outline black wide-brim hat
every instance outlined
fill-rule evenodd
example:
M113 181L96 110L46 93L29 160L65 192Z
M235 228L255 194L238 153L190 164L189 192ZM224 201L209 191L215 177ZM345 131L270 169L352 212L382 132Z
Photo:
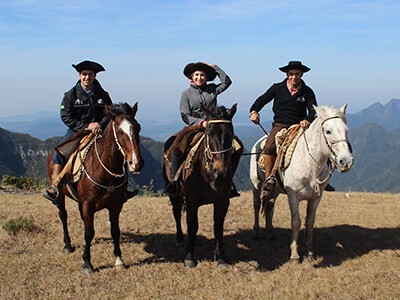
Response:
M76 65L74 64L71 65L75 68L77 72L82 72L83 70L87 70L92 71L95 73L102 72L100 71L105 71L104 67L100 64L96 62L85 60Z
M205 72L207 81L212 81L216 78L217 74L215 70L215 69L208 65L200 62L196 62L198 63L190 63L184 67L183 74L189 79L191 79L191 75L196 71L201 71Z
M281 70L281 71L286 73L290 70L294 70L293 69L297 70L301 70L304 73L308 72L311 69L304 65L303 65L301 61L290 61L287 66L281 67L278 69Z

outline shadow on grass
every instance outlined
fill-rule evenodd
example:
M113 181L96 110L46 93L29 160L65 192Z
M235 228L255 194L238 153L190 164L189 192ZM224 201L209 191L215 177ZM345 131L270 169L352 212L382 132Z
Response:
M314 233L314 254L320 258L314 267L321 268L341 265L344 261L364 255L374 250L400 250L400 228L381 228L373 229L347 225L341 225L328 228L315 228ZM264 239L258 240L252 240L252 230L243 230L224 236L224 244L227 257L233 264L243 262L256 263L259 271L268 271L277 269L289 260L290 252L289 246L291 237L290 229L275 228L273 233L277 239L273 241ZM146 251L154 256L139 263L182 263L185 255L185 246L177 247L174 234L153 234L143 235L123 232L121 236L122 243L144 243ZM199 260L213 260L214 241L200 235L197 239L197 244L195 250L195 257ZM299 242L299 253L305 255L304 230L301 230Z

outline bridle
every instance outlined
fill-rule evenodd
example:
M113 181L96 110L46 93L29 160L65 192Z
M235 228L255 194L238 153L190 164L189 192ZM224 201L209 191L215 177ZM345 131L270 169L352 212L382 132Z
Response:
M352 148L348 140L346 139L341 139L330 141L329 142L324 131L322 129L322 132L326 145L335 159L337 156L332 147L333 145L341 142L345 142L348 146L350 150L350 152L352 152ZM306 137L306 134L304 134L304 138L308 154L309 154L312 159L318 166L318 167L322 168L316 160L312 155L310 151ZM334 166L328 170L326 168L325 170L331 173L332 173L335 168L336 168L336 164L334 159L330 159L330 160ZM332 119L338 119L336 118L342 119L338 116L334 116L336 117L331 117L326 119L322 122L320 126L322 128L325 122Z
M333 145L341 142L345 142L348 146L351 153L352 152L352 148L348 140L346 139L341 139L330 141L328 141L328 139L323 129L322 132L324 139L325 143L332 155L333 155L334 159L330 158L329 158L327 163L327 167L325 166L322 167L313 156L310 151L306 136L306 131L304 134L304 139L307 151L309 155L312 159L317 165L319 169L323 169L324 170L328 173L327 177L323 180L319 180L318 178L315 178L316 182L318 183L315 188L316 188L316 192L320 193L319 192L319 185L320 185L329 179L334 171L337 167L335 158L337 158L337 155L333 149ZM342 119L338 116L334 116L326 119L321 123L320 127L322 128L325 122L332 119L338 119L336 118Z
M101 165L106 172L112 176L116 178L120 178L124 177L124 181L120 184L117 186L105 186L97 182L93 179L90 176L87 172L84 166L84 164L82 164L82 169L85 174L91 182L97 186L101 187L108 190L113 190L121 187L126 183L127 179L127 173L125 168L126 162L126 155L119 141L118 137L116 133L115 124L113 120L112 126L113 130L114 140L117 145L118 149L122 154L124 158L122 165L123 173L119 174L116 174L112 172L105 166L100 157L97 146L97 139L101 138L102 136L100 135L96 135L94 145L95 143L95 150L96 156Z
M206 132L206 146L204 150L206 158L211 161L213 157L213 155L224 153L232 150L233 148L232 144L231 142L231 146L228 148L216 151L212 151L210 147L208 134ZM211 120L206 122L208 122L208 124L216 124L220 123L231 124L233 123L229 120Z

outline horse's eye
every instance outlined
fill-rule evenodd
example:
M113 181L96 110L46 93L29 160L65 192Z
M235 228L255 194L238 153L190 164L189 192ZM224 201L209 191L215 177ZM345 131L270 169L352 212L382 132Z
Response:
M331 133L331 131L330 130L326 130L326 134L330 135Z

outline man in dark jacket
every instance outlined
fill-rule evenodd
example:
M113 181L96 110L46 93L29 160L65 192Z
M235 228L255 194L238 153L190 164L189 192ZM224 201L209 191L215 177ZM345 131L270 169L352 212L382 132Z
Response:
M257 98L250 109L250 120L258 125L260 121L259 111L267 104L273 100L273 105L272 109L274 113L274 119L273 126L269 134L263 151L265 172L266 179L264 183L263 189L269 191L273 189L276 184L276 179L271 173L276 157L276 153L275 136L277 132L284 128L288 128L292 125L296 124L300 124L302 128L307 128L314 119L315 115L315 111L313 105L317 106L316 98L312 89L306 85L302 78L303 74L311 70L299 61L290 61L287 66L279 68L282 72L286 73L286 77L282 82L273 84L264 94ZM334 188L328 185L327 190L334 190Z
M66 133L60 143L67 140L75 133L82 129L87 129L91 130L93 134L101 134L107 125L109 120L104 111L105 105L111 105L112 101L107 91L104 90L96 78L97 73L105 70L103 66L96 62L85 60L76 65L74 64L71 66L78 72L79 80L74 87L65 93L60 108L61 119L68 128ZM62 155L55 151L53 158L54 167L52 175L52 185L45 189L44 196L56 204L59 192L58 187L53 185L60 174L66 162ZM138 191L127 192L127 197L132 197Z

